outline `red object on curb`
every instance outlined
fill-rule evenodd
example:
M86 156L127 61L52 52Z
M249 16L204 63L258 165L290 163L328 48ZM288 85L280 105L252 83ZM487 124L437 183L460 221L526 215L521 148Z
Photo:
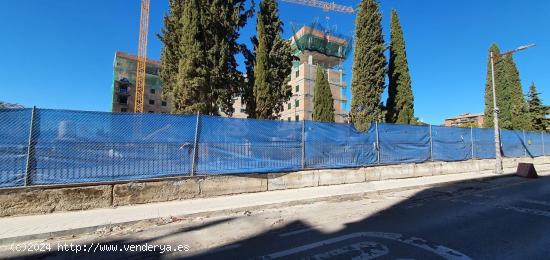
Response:
M518 166L516 174L517 175L521 177L530 178L536 178L539 176L538 175L534 166L532 163L519 163Z

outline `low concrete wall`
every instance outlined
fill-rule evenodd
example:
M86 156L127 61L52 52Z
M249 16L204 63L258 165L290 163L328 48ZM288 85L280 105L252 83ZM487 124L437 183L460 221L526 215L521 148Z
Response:
M428 162L416 164L384 165L359 168L315 170L308 170L286 173L252 174L222 175L172 178L134 182L94 185L75 187L36 187L5 189L0 189L0 216L39 214L61 211L79 210L166 201L244 193L320 186L367 182L372 181L430 176L436 175L470 173L488 173L493 172L495 163L494 159L475 160L454 162ZM533 158L504 158L503 163L505 173L514 173L519 162L534 163L538 171L550 171L550 156Z
M4 189L0 190L0 216L23 215L50 213L56 211L67 211L111 207L113 198L112 193L113 186L109 185L98 185L94 186L63 188L37 188L37 187L17 189Z

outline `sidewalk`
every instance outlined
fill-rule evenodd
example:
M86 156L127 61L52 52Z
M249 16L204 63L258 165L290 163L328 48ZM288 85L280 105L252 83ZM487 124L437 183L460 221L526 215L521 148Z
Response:
M503 175L499 176L491 174L467 173L403 179L376 181L363 183L339 185L253 193L216 197L126 206L106 209L96 209L84 211L61 212L44 215L25 216L0 218L0 244L3 244L34 239L41 239L56 236L76 234L92 232L99 228L112 225L121 225L134 223L139 221L178 216L197 216L249 210L255 210L259 208L304 204L339 197L355 197L386 192L441 185L455 182L507 176Z

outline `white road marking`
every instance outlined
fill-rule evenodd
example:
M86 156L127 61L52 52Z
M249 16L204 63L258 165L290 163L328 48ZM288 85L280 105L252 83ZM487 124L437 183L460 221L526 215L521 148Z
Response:
M535 200L526 199L524 200L520 200L523 202L537 204L546 206L550 206L550 202Z
M349 239L365 237L366 238L370 237L386 239L396 241L428 251L438 255L446 259L472 259L467 256L459 252L441 245L431 245L425 240L413 237L403 237L403 235L394 233L372 232L360 232L350 234L313 243L308 244L294 248L277 252L272 254L260 257L264 259L272 259L284 257L302 252L330 244L341 242Z

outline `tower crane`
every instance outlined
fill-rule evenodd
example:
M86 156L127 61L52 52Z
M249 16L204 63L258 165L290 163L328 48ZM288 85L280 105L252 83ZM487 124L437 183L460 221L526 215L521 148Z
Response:
M317 0L280 0L284 2L298 4L312 7L321 8L326 11L333 11L351 14L355 12L354 8L350 6L346 6L334 3L335 2L329 2Z
M137 66L136 81L136 91L134 105L134 112L139 113L143 113L144 109L145 81L146 73L147 51L147 43L149 22L149 18L150 0L142 0L141 3L140 29L139 33L138 54Z

